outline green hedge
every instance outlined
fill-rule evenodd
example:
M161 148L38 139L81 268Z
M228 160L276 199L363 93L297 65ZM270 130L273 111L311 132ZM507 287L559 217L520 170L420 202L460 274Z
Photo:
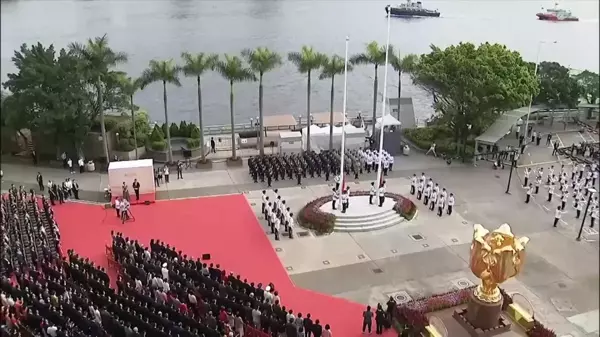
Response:
M198 127L199 126L193 125L195 124L190 124L189 126L190 132L189 137L196 139L199 139L200 137L200 131Z
M132 138L120 138L117 145L119 151L127 152L131 151L135 149L134 143L134 139Z
M436 152L438 155L445 154L454 156L459 154L462 150L462 145L456 143L450 130L444 126L428 126L428 127L405 129L403 130L405 138L415 146L425 151L428 150L432 143L436 142ZM469 157L473 155L474 144L474 140L468 140L467 143L466 156Z
M159 151L165 151L167 148L167 143L165 140L161 140L159 141L151 141L150 145L152 150Z
M157 142L164 141L165 139L165 137L162 128L157 125L155 125L150 135L149 139L152 143Z
M186 140L187 148L190 149L196 149L200 147L200 141L199 139L191 138L187 138Z

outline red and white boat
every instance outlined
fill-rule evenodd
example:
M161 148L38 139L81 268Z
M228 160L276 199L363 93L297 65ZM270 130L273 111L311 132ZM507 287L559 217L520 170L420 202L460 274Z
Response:
M546 9L546 12L541 12L536 14L539 20L552 21L579 21L579 18L573 15L570 10L562 9L558 7L558 3L555 3L555 7L551 9Z

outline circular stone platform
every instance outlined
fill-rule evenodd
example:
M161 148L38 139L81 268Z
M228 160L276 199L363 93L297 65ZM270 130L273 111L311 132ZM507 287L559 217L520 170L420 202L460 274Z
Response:
M376 203L378 201L376 197L373 198L374 205L369 205L369 196L351 196L349 199L349 206L345 214L341 212L342 207L339 201L336 206L337 210L332 210L332 204L331 200L320 207L321 211L336 215L336 221L334 231L341 232L363 232L387 228L400 223L404 220L393 208L396 203L394 199L387 197L382 207L379 207Z

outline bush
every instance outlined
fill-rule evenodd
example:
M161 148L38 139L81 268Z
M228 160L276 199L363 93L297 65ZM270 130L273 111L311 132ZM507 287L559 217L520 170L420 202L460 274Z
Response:
M157 125L155 125L149 138L151 142L161 142L165 140L164 138L165 138L163 131L161 130L162 128Z
M199 126L193 125L195 124L190 124L190 137L194 139L199 139L200 137L200 131L198 127Z
M132 137L133 133L132 125L131 121L122 121L117 124L115 128L115 132L119 133L119 138L128 138Z
M150 123L150 120L148 115L146 111L139 110L134 113L135 119L135 125L137 136L138 137L142 136L143 134L143 139L147 139L147 138L150 134L152 130Z
M159 151L165 151L167 147L167 144L165 140L160 140L162 141L152 141L150 145L152 150Z
M172 123L170 126L169 130L170 134L170 137L182 137L180 134L179 128L176 123Z
M167 127L166 123L164 123L161 125L161 129L164 137L166 137L167 133ZM173 136L171 133L171 137Z
M187 138L186 140L186 144L188 149L196 149L200 147L200 140L198 139L191 138Z
M138 134L136 135L137 147L140 147L146 145L148 139L148 135L142 134Z
M132 145L134 141L133 139L125 138L121 138L118 142L117 146L119 151L127 152L131 151L135 149L136 148Z
M190 127L194 124L190 124L188 125L185 121L181 121L179 125L179 136L189 138L190 136Z
M117 126L118 122L116 119L105 117L105 118L104 122L106 131L110 131L112 130Z

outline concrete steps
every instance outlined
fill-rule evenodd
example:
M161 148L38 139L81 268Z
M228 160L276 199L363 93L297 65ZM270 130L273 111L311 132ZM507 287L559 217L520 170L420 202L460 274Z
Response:
M334 229L335 232L365 232L387 228L399 224L405 220L392 209L382 210L382 213L360 215L352 214L354 215L338 214L336 216L336 221Z

